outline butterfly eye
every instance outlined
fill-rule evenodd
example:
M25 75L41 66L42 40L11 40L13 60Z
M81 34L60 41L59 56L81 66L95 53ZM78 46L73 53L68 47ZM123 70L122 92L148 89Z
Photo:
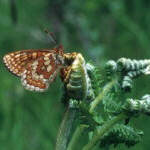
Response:
M64 65L65 64L64 59L64 57L60 55L56 55L57 64L60 65L60 64Z

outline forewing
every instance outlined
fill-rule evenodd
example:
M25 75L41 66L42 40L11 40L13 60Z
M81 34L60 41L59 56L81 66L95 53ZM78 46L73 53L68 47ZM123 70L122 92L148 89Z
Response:
M28 63L30 63L35 60L39 58L44 56L46 54L52 52L49 50L21 50L23 51L18 51L7 54L3 57L3 60L8 70L12 73L18 76L21 76L22 74L25 70Z

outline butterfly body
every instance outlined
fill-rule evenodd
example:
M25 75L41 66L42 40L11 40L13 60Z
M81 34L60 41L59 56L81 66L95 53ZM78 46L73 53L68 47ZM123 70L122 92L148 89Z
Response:
M51 50L46 49L40 50L25 50L13 52L8 54L3 57L3 60L6 66L10 72L21 78L22 85L27 89L31 91L36 91L41 92L46 90L51 82L55 79L56 76L59 71L64 65L64 57L63 50L60 46L59 48L55 48Z

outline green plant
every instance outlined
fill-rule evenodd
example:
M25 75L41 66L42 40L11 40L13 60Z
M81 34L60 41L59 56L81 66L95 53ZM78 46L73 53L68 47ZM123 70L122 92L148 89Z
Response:
M78 149L85 150L93 150L94 148L101 149L110 149L111 144L116 147L119 144L123 144L129 147L133 146L141 141L144 132L130 126L129 124L130 118L137 117L141 114L150 115L150 95L146 95L139 99L135 98L130 98L128 93L132 91L134 79L143 75L150 75L150 60L134 60L122 58L117 61L107 61L105 71L88 62L85 62L84 58L81 56L75 59L72 65L68 81L64 83L64 95L63 100L67 109L63 120L57 137L56 150L74 150ZM84 143L78 144L82 138L85 138Z
M74 150L79 149L86 150L92 150L94 147L105 148L109 149L111 145L117 146L118 144L122 143L129 147L134 145L139 142L140 142L143 132L129 126L128 123L132 117L137 117L141 114L150 115L150 95L144 95L140 100L131 98L130 99L126 93L130 92L133 87L133 79L143 75L150 75L150 60L134 60L123 58L120 59L116 62L112 60L107 62L104 73L100 72L99 68L90 63L85 61L84 57L79 53L74 52L72 53L63 53L63 47L61 46L52 50L39 51L27 50L10 53L4 56L3 60L7 68L16 75L21 77L22 85L28 90L41 92L48 88L49 83L53 81L58 71L60 71L62 80L64 84L64 94L62 101L67 109L58 133L56 145L56 150ZM76 147L79 141L83 136L85 139L83 144L79 144L79 148Z

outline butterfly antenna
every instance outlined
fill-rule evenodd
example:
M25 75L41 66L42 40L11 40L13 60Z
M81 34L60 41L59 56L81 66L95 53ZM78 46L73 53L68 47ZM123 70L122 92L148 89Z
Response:
M45 34L46 32L48 36L50 40L50 41L54 43L56 47L55 48L59 51L63 53L64 49L62 45L63 44L60 44L58 45L55 35L53 32L49 32L48 29L43 30L45 31Z
M47 33L48 37L52 43L53 42L56 46L57 44L56 38L53 32L49 32L48 29L45 29L44 32Z

